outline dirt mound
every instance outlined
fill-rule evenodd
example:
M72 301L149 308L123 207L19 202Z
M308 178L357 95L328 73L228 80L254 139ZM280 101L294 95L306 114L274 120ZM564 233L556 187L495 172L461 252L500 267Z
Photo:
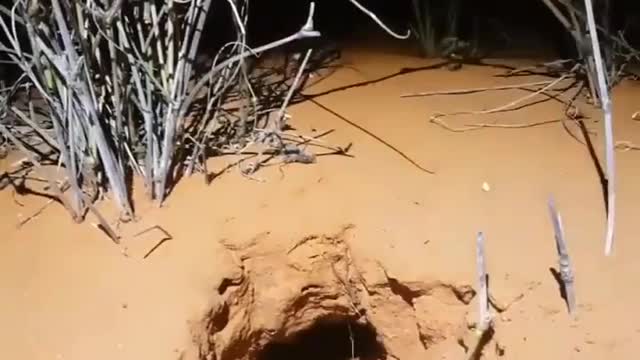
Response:
M408 358L424 352L431 346L448 339L455 338L464 327L466 307L476 292L469 286L436 282L405 282L392 276L381 263L359 258L348 245L353 226L346 226L335 235L311 235L299 240L288 248L274 249L266 234L259 235L244 245L224 243L237 261L237 271L217 285L214 304L197 324L194 332L200 359L229 360L233 359L262 360L295 358L300 359L363 359Z

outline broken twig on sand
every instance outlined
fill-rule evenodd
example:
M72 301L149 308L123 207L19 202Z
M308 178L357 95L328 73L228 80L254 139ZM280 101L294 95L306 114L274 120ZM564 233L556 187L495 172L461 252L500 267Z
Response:
M491 91L507 90L516 89L521 89L526 87L535 86L547 85L553 82L552 80L546 80L548 81L543 81L520 84L505 85L492 87L485 87L464 89L460 89L440 91L425 92L413 93L404 94L400 96L401 98L424 97L442 95L463 95L476 93L480 92Z
M148 250L143 257L143 259L147 259L152 253L168 240L173 240L172 235L162 227L158 225L154 225L139 232L133 235L133 237L137 237L154 230L156 230L161 233L162 233L163 237L158 241L157 241L155 245Z
M19 229L30 221L34 219L44 212L45 209L55 201L54 199L50 199L36 211L33 214L22 220L17 224L17 228Z
M533 98L538 95L539 95L552 88L563 80L567 79L576 70L578 65L576 65L571 71L563 75L557 79L549 83L545 86L538 90L525 96L503 105L493 108L485 110L475 111L462 111L450 113L437 113L431 116L430 121L433 122L441 117L463 115L483 115L495 113L504 111L517 105L525 101Z
M566 120L564 119L555 119L529 123L509 124L490 124L486 123L470 124L464 125L464 127L452 127L440 119L432 119L431 122L440 126L447 130L454 132L464 132L482 129L485 128L492 128L515 129L528 128L543 125L554 123L563 122Z

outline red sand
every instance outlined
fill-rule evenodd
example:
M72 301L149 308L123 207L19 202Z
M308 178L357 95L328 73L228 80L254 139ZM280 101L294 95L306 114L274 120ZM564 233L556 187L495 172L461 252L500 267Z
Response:
M635 151L618 152L618 223L614 255L604 258L604 211L600 183L586 148L568 135L560 123L522 129L489 129L453 134L427 121L436 111L477 110L501 105L524 94L518 90L460 96L402 99L398 95L410 92L498 85L522 80L490 77L499 70L468 66L457 72L438 70L418 72L320 97L315 100L381 137L436 175L425 174L377 141L310 102L292 107L292 123L301 134L336 129L323 140L335 146L353 142L352 157L320 156L316 165L288 165L281 170L271 167L255 174L266 182L249 181L234 169L206 187L199 175L182 181L161 210L139 199L137 205L140 222L122 225L123 245L118 247L91 225L91 218L83 225L75 225L60 206L53 205L18 231L15 223L40 207L46 201L32 196L18 199L25 207L17 206L9 189L0 193L0 324L0 359L136 359L175 360L191 345L190 322L209 306L217 284L234 265L220 240L243 243L261 233L288 244L308 234L336 233L344 224L355 224L351 246L360 256L380 262L399 279L444 279L475 284L475 232L485 231L492 292L505 303L523 293L523 297L499 317L497 335L508 359L632 359L640 339L640 315L633 309L640 301L640 290L633 285L640 271L636 205L640 202L640 155ZM346 67L307 91L311 93L385 76L405 67L425 65L421 59L354 49L347 54L347 60L357 71ZM552 192L562 215L575 270L578 320L570 320L549 268L557 266L552 228L545 203ZM625 82L614 91L615 138L640 143L640 125L630 117L638 108L638 84ZM526 123L563 117L561 105L548 102L517 111L483 116L465 116L448 120L457 126L476 122ZM602 132L599 112L583 104L598 152L602 153ZM452 339L441 348L429 350L427 358L462 358L462 351ZM155 231L136 238L134 233L153 225L161 226L173 235L146 259L142 258L162 236ZM213 159L208 169L224 168L228 159ZM490 184L490 192L483 191L482 183Z

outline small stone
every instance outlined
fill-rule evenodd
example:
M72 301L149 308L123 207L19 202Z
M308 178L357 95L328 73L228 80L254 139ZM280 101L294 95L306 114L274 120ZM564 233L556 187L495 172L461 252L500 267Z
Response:
M490 185L486 182L483 182L482 186L482 190L486 192L489 192L491 189Z
M640 121L640 111L636 111L632 116L632 120L636 121Z

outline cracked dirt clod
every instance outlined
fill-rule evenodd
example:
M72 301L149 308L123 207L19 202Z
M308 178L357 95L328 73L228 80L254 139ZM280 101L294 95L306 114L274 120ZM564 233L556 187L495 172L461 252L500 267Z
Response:
M404 358L420 353L433 344L452 338L463 328L466 305L474 293L469 285L456 286L440 282L403 281L390 275L383 265L366 266L367 260L359 258L353 253L349 243L354 227L349 224L333 235L308 235L285 248L275 249L269 241L270 233L259 234L260 241L252 240L238 246L225 240L225 247L233 253L233 258L239 259L238 270L215 286L218 299L194 326L194 340L198 347L198 359L235 360L251 360L259 358L262 350L269 344L291 340L319 322L327 320L348 321L370 325L376 330L378 341L384 348L387 358ZM380 271L385 275L372 277L378 279L373 283L364 280L372 278L368 271Z

